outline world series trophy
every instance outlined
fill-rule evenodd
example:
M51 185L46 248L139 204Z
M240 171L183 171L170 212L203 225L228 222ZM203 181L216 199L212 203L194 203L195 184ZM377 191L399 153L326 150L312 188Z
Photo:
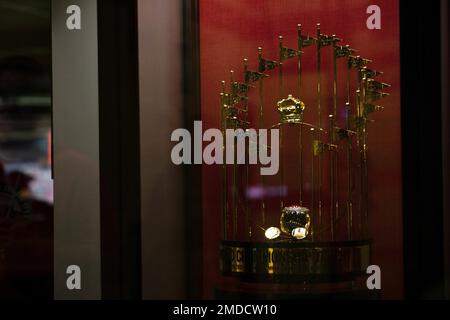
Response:
M285 46L283 36L278 38L279 54L275 61L264 58L262 48L257 48L258 70L250 70L248 60L244 58L243 79L239 81L232 70L229 86L224 80L221 85L220 104L222 130L253 127L279 129L280 133L279 204L272 209L263 191L260 197L258 206L250 205L247 194L252 178L250 165L222 164L222 239L220 251L220 266L223 276L237 278L246 283L276 287L281 294L314 294L344 292L356 292L365 288L366 268L370 265L371 243L369 238L368 135L371 114L384 108L375 103L389 94L382 91L391 86L375 79L383 73L368 68L369 60L356 55L356 51L348 45L338 45L343 41L335 35L324 35L318 23L315 37L302 34L302 26L298 25L297 47L293 48ZM309 106L303 102L303 76L304 60L308 56L316 63L316 79L315 105ZM324 92L322 62L326 55L332 56L332 92ZM265 86L271 72L277 72L278 82L278 101L267 101ZM287 94L286 89L285 65L296 62L296 93ZM286 197L281 188L287 185L286 178L297 183L295 199ZM276 108L280 122L269 126L265 117L267 108ZM267 177L259 176L261 191L267 188ZM343 78L345 82L347 91L338 92L338 82ZM252 89L257 91L257 101L251 104L250 95ZM257 106L256 117L251 118L249 105ZM346 74L339 75L338 68L339 64L345 64ZM305 119L307 115L316 123L308 123ZM271 147L258 145L258 149Z

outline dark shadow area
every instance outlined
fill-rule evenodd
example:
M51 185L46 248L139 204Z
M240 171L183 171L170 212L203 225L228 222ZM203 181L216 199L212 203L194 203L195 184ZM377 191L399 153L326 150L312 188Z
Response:
M0 5L0 36L2 40L0 46L0 298L17 299L53 299L53 183L51 177L51 22L50 18L51 6L49 0L31 0L9 1L1 0Z
M426 6L411 6L409 2L401 1L401 70L402 88L403 182L404 241L405 299L444 299L445 274L444 269L444 241L443 184L441 102L441 46L440 5L439 1L432 1Z

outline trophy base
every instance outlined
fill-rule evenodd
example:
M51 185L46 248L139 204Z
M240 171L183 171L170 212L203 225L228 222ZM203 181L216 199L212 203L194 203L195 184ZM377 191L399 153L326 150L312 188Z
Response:
M226 277L233 277L249 283L276 283L299 284L351 282L366 275L367 268L370 264L371 244L368 240L356 241L321 242L288 240L284 241L259 242L237 241L223 241L220 250L220 266L222 274Z
M330 288L326 291L300 290L282 290L278 287L272 287L264 289L255 289L251 290L239 289L233 289L215 288L215 299L222 300L379 300L382 298L382 294L380 290L372 290L356 287L349 287L346 289Z

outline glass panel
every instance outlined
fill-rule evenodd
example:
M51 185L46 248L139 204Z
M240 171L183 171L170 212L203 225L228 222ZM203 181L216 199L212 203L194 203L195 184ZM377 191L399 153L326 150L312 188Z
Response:
M233 151L248 163L253 155L257 164L203 165L203 221L204 297L271 297L324 296L377 297L366 288L367 268L371 265L379 266L383 273L383 298L401 298L403 290L402 237L399 35L399 1L378 1L378 6L368 6L365 1L259 1L257 6L253 1L200 0L200 58L202 131L217 127L224 135L226 129L242 129L240 137L254 136L239 153L231 138L226 139L224 152ZM268 163L262 163L261 151L273 156ZM274 168L267 176L262 174L262 167ZM205 141L203 159L209 150ZM260 140L268 134L267 142Z
M50 15L50 0L22 0L20 1L0 1L0 36L2 40L0 48L0 236L0 297L17 298L52 298L53 204L53 185L51 177L51 123L50 72L51 68Z

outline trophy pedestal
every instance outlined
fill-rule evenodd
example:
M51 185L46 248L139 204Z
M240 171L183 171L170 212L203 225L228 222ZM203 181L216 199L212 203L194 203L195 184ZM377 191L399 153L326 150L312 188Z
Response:
M265 289L257 289L246 290L241 288L237 289L232 289L216 288L215 293L215 298L219 300L377 300L381 299L381 294L379 290L375 290L371 291L363 288L351 288L339 290L335 289L324 292L312 292L305 290L280 291L280 289L276 287L269 287Z
M370 263L370 255L371 245L369 241L320 242L288 240L284 241L260 242L234 241L222 241L220 253L220 267L225 280L224 284L216 290L216 297L225 299L232 298L266 299L321 298L325 299L332 298L352 299L356 297L367 299L376 298L377 294L368 291L366 285L367 276L366 271Z

